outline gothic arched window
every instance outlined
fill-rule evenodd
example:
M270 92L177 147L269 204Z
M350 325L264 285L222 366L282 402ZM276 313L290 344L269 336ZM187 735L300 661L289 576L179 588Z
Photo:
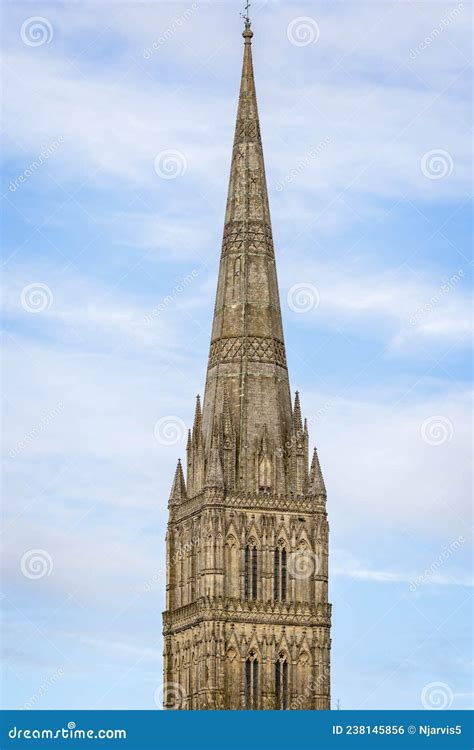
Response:
M285 653L280 653L275 664L275 685L276 705L276 709L280 710L284 710L288 708L288 662L284 654Z
M281 539L274 551L274 597L275 601L286 601L287 583L287 551L284 543Z
M258 566L257 553L257 547L255 541L250 540L245 549L245 561L244 584L244 588L245 598L255 600L257 596Z
M259 665L256 653L251 651L246 661L245 667L246 671L245 675L246 679L245 683L246 687L246 710L258 710L259 700L258 702L259 679Z

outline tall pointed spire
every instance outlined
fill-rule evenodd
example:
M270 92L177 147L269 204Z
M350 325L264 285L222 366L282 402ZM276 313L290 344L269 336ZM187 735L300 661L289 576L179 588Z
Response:
M254 488L255 453L258 449L257 440L265 423L277 446L286 444L292 429L292 413L266 181L253 69L251 40L253 35L248 17L245 21L243 62L219 273L202 419L206 450L210 449L214 418L223 412L225 385L228 395L228 402L237 440L237 458L236 487L245 490Z
M166 610L164 614L164 683L182 686L182 710L298 709L330 709L330 606L328 602L328 530L324 483L316 451L308 472L308 427L302 416L298 392L292 407L286 359L252 60L252 37L247 2L245 19L243 64L210 350L203 407L198 396L193 428L188 438L186 487L179 462L170 498L167 538ZM322 561L315 577L292 581L288 556L301 542ZM256 676L260 657L266 664L281 664L288 683L282 694L270 670L264 669ZM195 644L195 656L210 679L196 680L194 659L187 658L189 643ZM300 691L304 684L316 685L314 690ZM283 696L299 695L295 705ZM298 656L290 670L286 661Z

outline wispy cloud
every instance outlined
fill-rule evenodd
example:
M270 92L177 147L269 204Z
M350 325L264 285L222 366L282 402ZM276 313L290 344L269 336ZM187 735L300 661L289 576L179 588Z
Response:
M160 445L153 434L157 420L169 417L191 424L195 392L203 392L241 61L240 19L224 4L201 4L172 35L166 33L191 3L90 3L34 6L52 27L49 44L27 45L20 32L33 7L18 2L5 9L10 24L5 35L5 206L9 216L4 238L5 463L2 550L5 574L5 644L12 706L24 705L52 673L65 666L59 687L53 686L39 707L153 707L154 675L160 683L158 634L163 603L164 539L169 487L177 457L185 452L184 431L172 445ZM469 463L472 447L466 350L470 329L467 201L470 189L470 7L467 3L438 35L432 33L451 8L423 3L300 3L253 7L254 57L290 373L299 390L326 479L331 530L331 595L334 599L334 690L344 703L413 707L424 685L445 671L454 674L466 636L458 610L470 578L467 544L441 568L435 565L443 545L468 534L471 521ZM298 16L311 16L320 29L316 43L297 47L288 38L288 25ZM22 556L40 548L52 561L51 574L34 581L22 574ZM301 315L287 304L288 290L304 281L317 291L317 303ZM172 180L155 168L157 154L179 152L180 167ZM427 574L428 581L397 603L392 592ZM395 631L390 664L386 664L387 632ZM458 697L468 692L459 676ZM144 55L165 34L153 55Z
M421 577L419 572L398 571L367 568L349 553L337 549L332 551L332 574L364 582L373 582L383 584L405 584L409 587L413 587L413 583ZM470 576L460 574L459 570L453 574L447 573L434 573L424 581L423 585L432 587L441 586L453 586L470 587L474 586L474 579Z

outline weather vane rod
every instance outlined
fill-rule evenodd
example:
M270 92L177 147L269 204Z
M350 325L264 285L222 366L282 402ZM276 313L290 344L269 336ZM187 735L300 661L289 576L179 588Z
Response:
M250 25L249 10L249 9L251 6L250 2L247 0L245 7L245 15L242 13L240 14L243 19L245 20L246 24Z

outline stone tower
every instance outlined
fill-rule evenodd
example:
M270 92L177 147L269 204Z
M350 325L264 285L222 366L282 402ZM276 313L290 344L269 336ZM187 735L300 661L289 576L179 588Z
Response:
M316 450L309 466L309 438L297 392L292 407L287 366L251 52L252 33L248 19L245 24L243 65L216 298L203 407L198 395L193 427L188 436L186 479L179 461L169 499L166 605L164 616L164 704L166 708L198 709L330 709L330 605L328 601L328 530L325 487Z

